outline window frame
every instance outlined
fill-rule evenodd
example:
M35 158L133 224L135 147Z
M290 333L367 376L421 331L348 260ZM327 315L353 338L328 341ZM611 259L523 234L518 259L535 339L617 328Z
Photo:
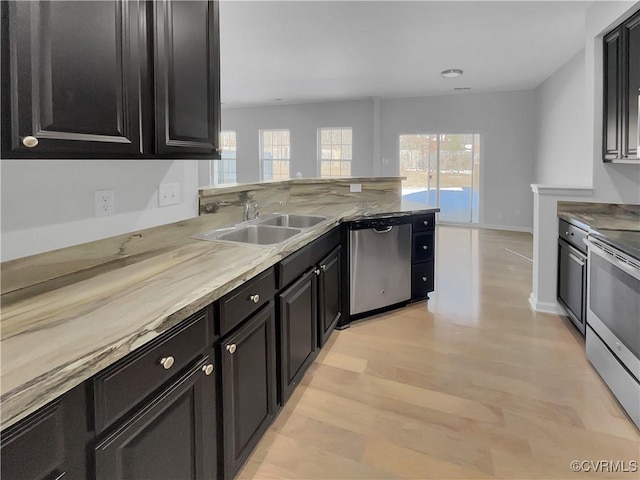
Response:
M352 176L353 155L353 127L346 127L318 127L317 132L317 172L319 178L343 178ZM340 131L349 130L351 133L351 159L347 160L339 159L341 160L326 159L322 159L322 143L321 139L323 130L334 132L332 131ZM324 176L322 173L322 162L332 162L349 163L349 175L345 176L341 175L334 175ZM340 146L348 145L340 142Z
M236 130L222 130L220 133L220 144L224 151L223 140L226 134L233 133L235 144L234 156L233 159L226 159L222 158L222 153L220 160L213 160L217 168L214 169L215 174L214 179L214 185L226 185L230 184L237 183L237 138L238 138ZM223 163L221 162L227 162L231 160L233 160L235 167L235 181L230 181L220 182L220 171L224 172Z
M292 153L291 151L292 147L291 130L287 128L268 128L264 129L259 129L259 173L260 181L275 181L291 179L291 159ZM263 158L264 152L264 132L287 132L289 139L288 148L289 158L275 158L267 159ZM289 172L287 179L281 178L273 178L273 169L272 172L272 178L268 179L265 179L265 173L264 162L267 160L271 162L276 161L284 162L285 160L288 164ZM281 147L285 144L280 144L277 146Z

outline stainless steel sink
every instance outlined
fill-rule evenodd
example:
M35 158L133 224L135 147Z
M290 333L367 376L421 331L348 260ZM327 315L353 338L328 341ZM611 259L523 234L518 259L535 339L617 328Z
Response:
M276 214L256 222L258 225L268 225L282 227L287 227L304 229L309 228L327 219L325 216L293 214Z
M302 231L298 229L271 226L267 225L248 225L244 226L239 226L232 229L226 229L197 237L206 240L220 240L267 246L275 245L288 239L296 235Z

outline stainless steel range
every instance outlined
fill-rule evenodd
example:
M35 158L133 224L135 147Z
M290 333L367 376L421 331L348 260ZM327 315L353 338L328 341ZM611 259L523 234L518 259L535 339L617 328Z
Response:
M639 429L640 427L640 231L603 231L591 232L588 237L588 281L586 345L587 357Z

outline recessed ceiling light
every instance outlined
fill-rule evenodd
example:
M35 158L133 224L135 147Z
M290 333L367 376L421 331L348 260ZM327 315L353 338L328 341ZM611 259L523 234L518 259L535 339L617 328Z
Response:
M462 91L471 90L471 87L455 87L454 90L458 91Z
M441 76L445 78L454 78L462 76L463 72L463 70L459 69L449 69L441 72Z

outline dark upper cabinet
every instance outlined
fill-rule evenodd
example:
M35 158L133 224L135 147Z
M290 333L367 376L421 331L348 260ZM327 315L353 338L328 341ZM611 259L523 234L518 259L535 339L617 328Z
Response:
M320 276L320 270L314 268L306 273L278 296L279 309L280 359L280 386L281 404L284 405L288 399L314 358L317 350L317 324L318 316L316 279Z
M276 376L274 307L271 301L247 320L235 331L218 343L221 369L223 432L223 463L224 477L230 479L234 477L274 418L276 402Z
M84 385L80 385L50 404L2 432L0 475L1 479L38 480L46 480L63 478L83 480L91 477L87 473L85 449L91 435L88 425L86 406L86 395Z
M341 264L342 248L339 246L328 255L320 261L319 268L321 272L319 276L319 288L318 303L319 307L318 332L318 343L320 347L324 346L335 327L341 319L343 314L342 289L342 275Z
M636 163L638 159L638 153L637 149L639 140L638 123L640 96L640 11L628 20L604 37L603 60L604 79L603 84L603 160L611 162L631 162Z
M147 158L161 156L200 155L216 159L220 113L218 1L195 1L165 0L154 2L119 0L115 1L14 1L2 3L2 156L20 158Z
M95 476L98 480L151 479L157 480L190 479L211 479L216 477L216 418L214 410L211 406L215 397L215 378L210 357L204 357L154 398L142 406L132 418L115 431L99 442L95 449Z
M154 3L155 72L156 138L158 153L215 153L218 143L218 129L220 113L219 59L218 2L159 0Z
M144 50L140 49L139 3L135 1L87 2L56 1L24 2L3 2L3 36L3 55L9 63L2 86L8 101L3 107L3 155L13 153L23 156L40 156L51 157L99 152L106 154L140 154L142 145L140 121L140 65L144 64ZM37 145L28 147L33 139L37 139Z

